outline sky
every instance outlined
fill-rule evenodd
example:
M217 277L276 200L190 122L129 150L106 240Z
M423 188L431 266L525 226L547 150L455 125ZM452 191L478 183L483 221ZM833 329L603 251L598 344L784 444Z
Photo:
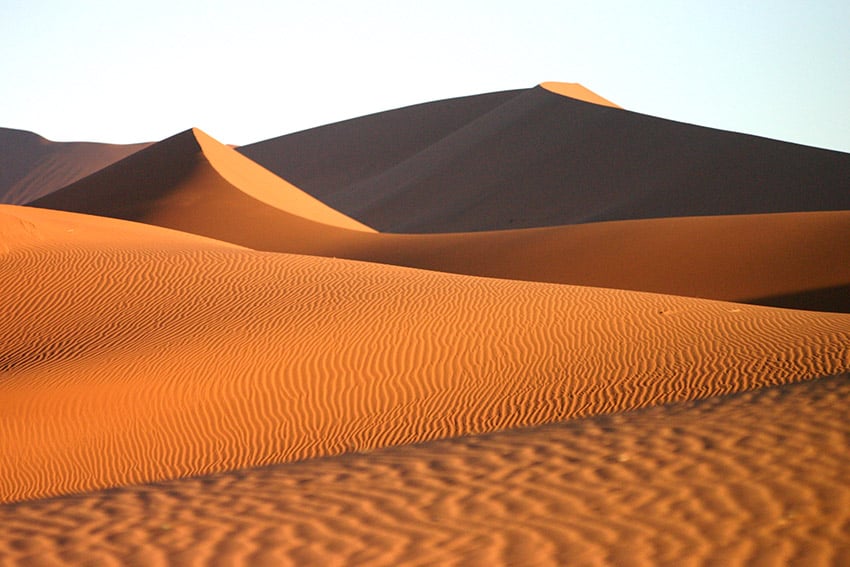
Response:
M225 143L245 144L341 120L423 102L496 91L532 87L544 81L577 82L629 110L685 122L850 152L850 2L822 0L605 1L388 1L171 1L0 0L0 126L34 131L52 140L124 143L159 140L195 125Z

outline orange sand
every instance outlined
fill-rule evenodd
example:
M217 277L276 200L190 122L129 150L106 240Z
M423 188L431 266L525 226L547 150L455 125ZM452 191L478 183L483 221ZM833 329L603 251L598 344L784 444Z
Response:
M544 83L541 87L409 107L239 149L296 166L292 184L195 128L159 142L59 190L46 191L47 179L67 176L72 160L40 174L39 144L14 145L20 172L46 180L25 189L35 206L0 205L0 526L0 564L377 564L843 564L849 561L846 409L850 368L850 207L844 155L628 114L577 85ZM426 234L380 234L376 228L414 226ZM795 310L724 302L719 299L822 310ZM345 213L313 197L328 190ZM608 218L634 219L565 225Z
M555 421L717 395L850 371L850 316L763 308L634 292L469 277L358 262L242 250L134 224L127 236L109 220L110 237L98 246L74 244L54 229L57 222L72 223L76 232L106 231L101 219L5 205L3 231L10 248L4 253L0 285L6 292L0 316L4 352L0 388L0 498L9 501L185 476ZM170 237L175 242L163 247L156 242Z
M593 92L581 85L576 83L550 82L545 82L540 84L541 87L549 91L560 95L590 103L615 108L621 108L621 107Z
M379 234L321 203L197 129L177 135L69 187L36 201L32 205L123 218L199 234L260 250L337 257L480 276L597 286L757 303L795 294L799 296L785 301L786 306L850 312L850 293L821 305L806 294L850 285L850 233L850 211L635 220L522 230L430 235ZM156 180L147 173L154 168L162 173Z
M466 437L201 477L0 506L0 553L11 565L73 563L151 565L207 563L260 566L320 564L419 565L750 565L844 565L850 562L850 485L850 459L846 458L850 424L845 418L850 395L850 381L846 376L731 396L520 430Z

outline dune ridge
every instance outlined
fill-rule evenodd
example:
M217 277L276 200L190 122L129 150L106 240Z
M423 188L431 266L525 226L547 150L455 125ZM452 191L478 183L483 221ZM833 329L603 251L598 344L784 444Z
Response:
M519 230L446 234L379 234L336 212L197 129L177 135L92 176L32 203L36 206L127 219L185 231L259 250L336 257L479 276L615 288L756 303L776 303L789 307L850 312L850 294L810 295L813 290L847 287L850 280L850 211L632 220Z
M0 128L0 204L24 204L63 187L150 145L145 143L122 145L85 142L53 142L31 132L7 128Z
M601 221L649 218L837 210L850 210L850 154L671 121L557 94L551 82L534 88L487 96L486 102L499 101L485 113L469 113L465 123L447 119L427 106L404 108L405 113L428 117L429 129L442 122L444 135L411 153L397 154L391 149L397 136L409 138L421 122L396 122L380 114L348 121L343 128L318 128L241 147L237 150L324 202L382 232L422 233L514 229ZM369 165L373 155L393 155L376 168ZM333 163L333 178L323 176L324 163Z
M850 318L845 315L773 309L636 292L470 277L344 260L258 252L215 244L152 227L131 226L175 240L174 247L126 245L117 237L99 247L78 247L55 233L40 236L37 217L66 214L6 206L3 220L16 216L24 221L3 230L18 233L0 266L0 287L8 291L0 307L3 379L0 383L0 498L7 502L424 441L626 410L838 374L850 370ZM74 222L96 226L102 219L80 216Z
M591 91L582 85L575 83L553 82L542 82L540 87L554 93L571 98L594 104L616 108L623 108L618 105L610 101Z

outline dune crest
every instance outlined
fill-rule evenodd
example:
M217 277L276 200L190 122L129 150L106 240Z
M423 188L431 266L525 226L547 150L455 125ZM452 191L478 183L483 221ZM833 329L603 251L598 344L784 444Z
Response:
M150 145L146 143L122 145L85 142L53 142L31 132L7 128L0 128L0 204L24 204L57 190Z
M244 146L237 150L338 210L384 232L415 233L460 232L539 227L616 220L836 210L850 210L850 154L677 122L583 101L557 93L558 84L546 83L534 88L458 99L381 113ZM453 104L461 110L452 114L445 109ZM396 139L405 140L400 149L394 148Z
M582 85L577 83L553 82L544 82L539 85L545 89L556 94L583 101L604 106L621 109L622 107L604 98L588 89Z
M375 232L373 229L335 210L249 159L197 128L192 128L192 132L209 164L227 181L237 188L261 202L312 221L330 226L366 232Z

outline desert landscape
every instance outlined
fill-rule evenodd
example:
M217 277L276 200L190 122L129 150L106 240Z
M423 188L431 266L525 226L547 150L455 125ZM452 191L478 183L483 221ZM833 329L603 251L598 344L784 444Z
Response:
M850 305L850 154L667 120L629 111L578 84L548 82L533 87L429 102L372 114L234 148L195 127L160 141L127 145L50 141L30 131L0 130L0 565L833 565L850 564Z

